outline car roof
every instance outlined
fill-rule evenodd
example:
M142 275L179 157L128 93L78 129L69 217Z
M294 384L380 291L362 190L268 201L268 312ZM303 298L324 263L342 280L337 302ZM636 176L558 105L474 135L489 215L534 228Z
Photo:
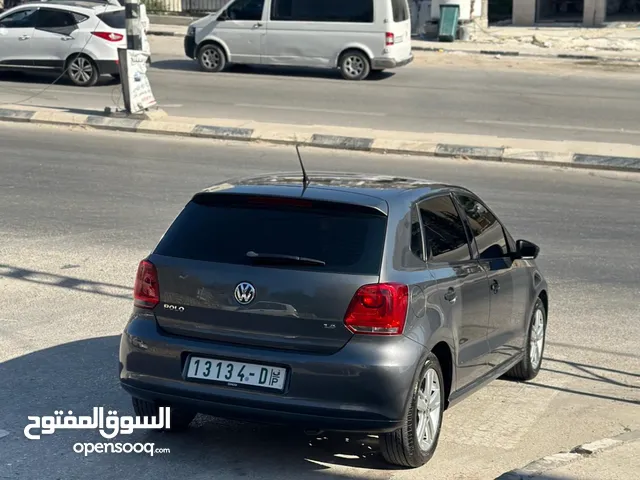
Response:
M105 2L86 0L43 0L39 1L26 2L14 8L37 7L48 7L48 8L65 10L80 13L87 13L88 11L94 13L100 13L114 11L124 10L123 6L110 4ZM95 11L99 9L99 12Z
M232 179L224 181L202 190L199 194L220 193L263 195L270 195L342 202L374 207L387 213L388 206L398 200L415 199L440 190L459 187L425 179L397 176L368 174L362 173L307 172L309 183L303 193L302 172L282 172Z

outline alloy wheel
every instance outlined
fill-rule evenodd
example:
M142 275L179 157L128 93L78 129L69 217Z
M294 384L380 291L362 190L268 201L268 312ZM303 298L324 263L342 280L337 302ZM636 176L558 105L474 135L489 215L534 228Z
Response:
M360 56L354 55L349 55L345 60L343 64L343 68L349 77L355 78L361 75L365 70L365 65L363 60Z
M421 451L428 451L432 446L436 439L440 422L442 404L440 382L437 372L434 369L428 368L418 386L417 411L417 437Z
M220 54L218 50L213 48L209 48L202 52L202 63L205 68L212 70L218 68L221 61Z
M91 79L94 73L92 64L89 60L84 57L78 57L72 61L69 68L69 74L72 78L73 81L79 84L84 84L88 83Z
M530 338L530 359L532 368L537 369L540 363L544 346L545 334L544 316L543 311L537 308L533 321Z

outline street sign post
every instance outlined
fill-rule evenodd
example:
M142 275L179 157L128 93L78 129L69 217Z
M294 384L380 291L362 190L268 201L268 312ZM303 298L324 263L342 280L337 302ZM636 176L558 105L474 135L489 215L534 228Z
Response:
M140 7L139 0L125 0L125 22L127 38L127 48L118 50L120 75L125 108L128 114L140 113L156 105L156 101L153 95L147 73L149 56L148 52L143 51L142 33L142 27L140 19Z

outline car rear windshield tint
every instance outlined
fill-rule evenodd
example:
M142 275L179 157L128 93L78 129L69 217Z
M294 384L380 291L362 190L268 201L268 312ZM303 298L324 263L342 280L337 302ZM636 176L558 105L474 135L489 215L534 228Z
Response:
M120 10L105 13L97 15L99 19L107 25L112 28L119 29L125 29L125 15L124 10Z
M391 0L393 16L393 21L396 23L403 22L408 20L410 15L409 12L409 8L406 0Z
M253 262L246 254L250 251L264 254L290 255L315 259L325 262L324 266L287 265L282 268L308 269L335 273L373 275L379 275L386 230L386 217L375 211L352 211L346 205L341 208L328 208L315 204L311 206L258 205L242 203L225 205L202 203L196 200L189 203L163 237L155 251L159 255L210 262L249 265Z

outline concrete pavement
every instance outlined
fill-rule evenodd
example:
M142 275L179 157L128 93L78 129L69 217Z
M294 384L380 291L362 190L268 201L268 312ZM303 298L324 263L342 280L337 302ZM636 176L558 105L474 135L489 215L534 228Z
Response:
M544 473L526 477L525 478L533 480L619 480L623 479L632 480L637 477L640 467L640 441L637 440L623 444L618 447L584 459L579 462L569 464L549 470Z
M515 59L472 59L464 57L433 55L403 69L363 82L346 82L333 72L289 69L237 68L228 73L206 74L198 71L194 62L184 58L180 38L152 37L153 62L150 75L154 93L160 104L172 116L213 117L307 126L326 125L421 133L435 132L561 141L589 141L640 145L640 130L637 113L640 109L640 98L637 94L637 72L611 67L588 68L576 62L560 65L547 62L522 62ZM0 84L0 104L19 103L25 105L99 110L115 104L122 105L120 84L106 80L101 86L89 89L75 88L64 82L50 87L53 78L6 74Z
M131 288L137 263L151 248L194 191L233 175L298 168L297 157L292 147L241 144L189 138L156 137L0 123L0 193L0 287L0 363L0 449L0 478L31 479L188 478L198 480L278 479L487 480L541 457L640 427L640 356L637 351L640 326L637 305L640 259L633 254L640 232L637 204L640 186L635 175L451 160L406 158L303 148L307 170L343 170L425 177L460 183L480 193L518 238L528 238L542 245L540 264L552 288L548 346L541 376L527 384L498 381L446 413L439 451L428 465L418 470L389 470L376 455L375 439L328 435L317 440L283 428L250 425L202 417L186 436L133 434L133 441L150 441L172 453L151 458L137 455L77 455L71 449L76 441L101 441L98 433L67 431L29 442L22 434L28 415L50 415L57 407L84 413L96 405L131 413L129 401L117 385L117 338L131 309Z
M575 447L569 451L550 455L531 463L523 468L516 469L500 476L495 480L613 480L632 479L634 474L640 471L640 430L623 433L615 437L602 439Z

